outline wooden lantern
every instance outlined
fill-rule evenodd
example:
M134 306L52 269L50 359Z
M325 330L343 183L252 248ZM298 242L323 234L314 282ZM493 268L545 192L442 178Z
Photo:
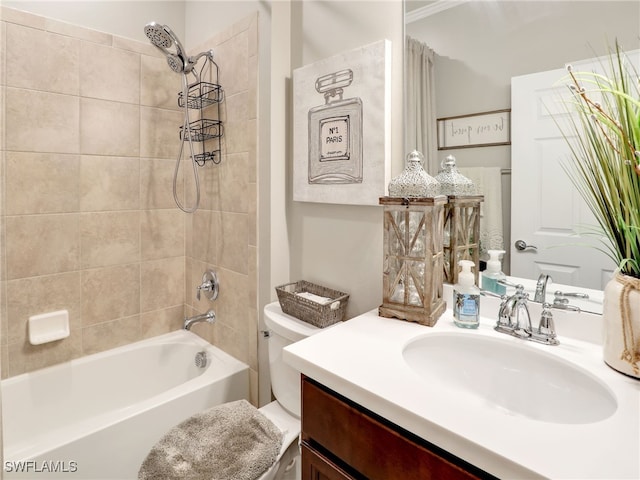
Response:
M473 261L476 266L474 270L475 284L478 285L480 243L479 245L480 229L480 204L485 198L481 195L469 195L461 196L449 195L445 207L444 236L444 281L453 284L457 283L460 259Z
M380 204L384 206L384 253L383 276L383 303L379 308L379 316L392 317L427 325L432 327L447 307L443 297L443 263L444 259L443 244L444 210L447 199L446 195L433 197L407 198L385 197L380 198Z

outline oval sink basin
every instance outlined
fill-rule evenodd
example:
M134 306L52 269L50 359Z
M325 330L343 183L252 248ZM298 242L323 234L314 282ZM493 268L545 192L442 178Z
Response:
M437 382L457 391L462 395L474 395L487 403L508 413L546 422L568 424L583 424L601 421L612 415L617 410L617 401L610 389L586 370L565 360L522 344L503 339L470 334L444 333L434 333L416 339L407 344L403 351L404 360L413 371L430 383Z

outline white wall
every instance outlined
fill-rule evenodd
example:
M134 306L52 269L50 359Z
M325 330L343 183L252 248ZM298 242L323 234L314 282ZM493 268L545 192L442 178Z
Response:
M347 315L351 317L377 307L382 301L382 209L378 206L353 206L297 202L291 201L291 180L287 182L288 194L287 212L291 270L291 281L302 279L350 293ZM402 108L403 6L401 1L358 1L296 2L292 14L293 41L292 46L292 67L297 68L331 56L386 38L392 42L392 156L392 177L402 171L404 164L402 142ZM288 165L288 176L291 177L291 159Z

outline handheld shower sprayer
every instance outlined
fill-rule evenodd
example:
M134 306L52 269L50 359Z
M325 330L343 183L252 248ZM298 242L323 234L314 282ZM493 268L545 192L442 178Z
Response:
M197 135L192 132L192 123L189 118L189 111L188 100L190 87L200 82L201 71L194 70L197 62L204 56L213 63L213 50L202 52L192 57L187 55L183 46L173 31L166 25L161 25L155 22L150 22L144 28L144 32L150 42L166 56L166 61L173 72L181 74L182 78L182 99L184 99L184 120L182 128L181 142L174 173L173 186L173 195L178 208L187 213L193 213L198 209L200 200L200 189L196 157L196 152L194 148L192 138ZM177 193L177 181L179 168L184 148L184 141L188 141L192 164L196 190L195 207L187 208L180 203ZM196 77L196 83L190 85L186 77L190 73Z
M202 52L192 57L187 55L183 46L174 32L166 25L161 25L155 22L150 22L144 28L145 34L153 45L165 54L168 64L173 71L177 73L190 73L200 58L203 56L213 57L213 51ZM173 53L170 49L174 49Z
M159 24L155 22L151 22L144 27L145 34L154 46L165 54L168 64L173 71L177 73L188 73L193 67L186 56L183 46L173 31L168 26ZM175 53L171 52L170 48L174 49Z

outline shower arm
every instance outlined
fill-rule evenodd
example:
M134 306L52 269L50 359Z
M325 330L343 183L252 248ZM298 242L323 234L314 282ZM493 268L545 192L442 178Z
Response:
M213 61L214 56L214 52L212 49L210 50L198 53L197 55L188 57L188 64L186 68L184 73L190 73L194 76L196 80L192 83L188 84L188 87L190 87L197 83L201 81L201 75L206 65L206 61L201 68L199 72L195 69L195 67L198 61L204 56L209 60Z

